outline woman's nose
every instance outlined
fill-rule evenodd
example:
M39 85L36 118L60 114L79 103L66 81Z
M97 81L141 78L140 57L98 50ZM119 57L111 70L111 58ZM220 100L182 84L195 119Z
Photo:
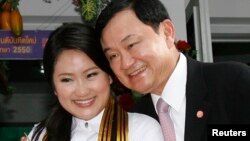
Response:
M76 90L77 88L76 94L80 96L86 95L90 92L89 91L88 85L83 83L84 82L79 82L79 85L78 83Z

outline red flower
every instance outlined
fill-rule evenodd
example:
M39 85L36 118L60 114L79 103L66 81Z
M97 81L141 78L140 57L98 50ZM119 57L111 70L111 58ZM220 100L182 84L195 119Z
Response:
M134 101L132 95L128 93L127 93L120 95L118 98L118 102L121 107L125 110L128 111L133 107L134 103Z
M189 51L187 50L191 49L191 45L185 41L183 40L179 40L176 45L178 50L183 51Z

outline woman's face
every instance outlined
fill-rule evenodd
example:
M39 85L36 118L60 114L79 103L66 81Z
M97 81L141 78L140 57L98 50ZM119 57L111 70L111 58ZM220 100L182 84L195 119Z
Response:
M55 93L62 107L74 116L81 119L88 120L94 117L100 113L104 108L109 98L110 94L110 85L112 81L111 77L103 71L84 53L80 51L76 50L64 50L58 57L54 67L53 82L55 86Z

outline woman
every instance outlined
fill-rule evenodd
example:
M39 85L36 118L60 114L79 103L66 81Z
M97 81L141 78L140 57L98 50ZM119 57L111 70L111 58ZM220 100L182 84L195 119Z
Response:
M163 140L163 138L160 126L154 119L145 115L133 113L128 113L118 106L112 95L112 91L110 86L112 82L111 71L105 57L100 49L100 44L96 37L92 28L79 23L71 23L62 25L51 34L45 47L43 61L45 76L52 87L55 95L57 97L58 103L46 119L36 125L29 134L29 138L33 141L102 141L118 141L122 140L127 141L153 141L151 140L159 141Z

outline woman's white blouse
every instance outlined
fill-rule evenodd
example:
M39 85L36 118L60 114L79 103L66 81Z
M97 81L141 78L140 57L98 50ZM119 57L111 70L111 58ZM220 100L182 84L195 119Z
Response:
M164 141L160 125L159 124L156 120L146 115L141 114L137 113L128 113L129 130L128 134L129 138L129 141ZM94 118L88 121L86 121L73 117L72 120L72 124L71 141L98 141L98 134L100 126L101 120L102 114L103 116L103 110L101 113ZM33 129L29 134L29 135L30 140L33 133ZM39 141L42 141L42 137L40 137ZM45 130L44 129L42 136L43 134L44 136Z

